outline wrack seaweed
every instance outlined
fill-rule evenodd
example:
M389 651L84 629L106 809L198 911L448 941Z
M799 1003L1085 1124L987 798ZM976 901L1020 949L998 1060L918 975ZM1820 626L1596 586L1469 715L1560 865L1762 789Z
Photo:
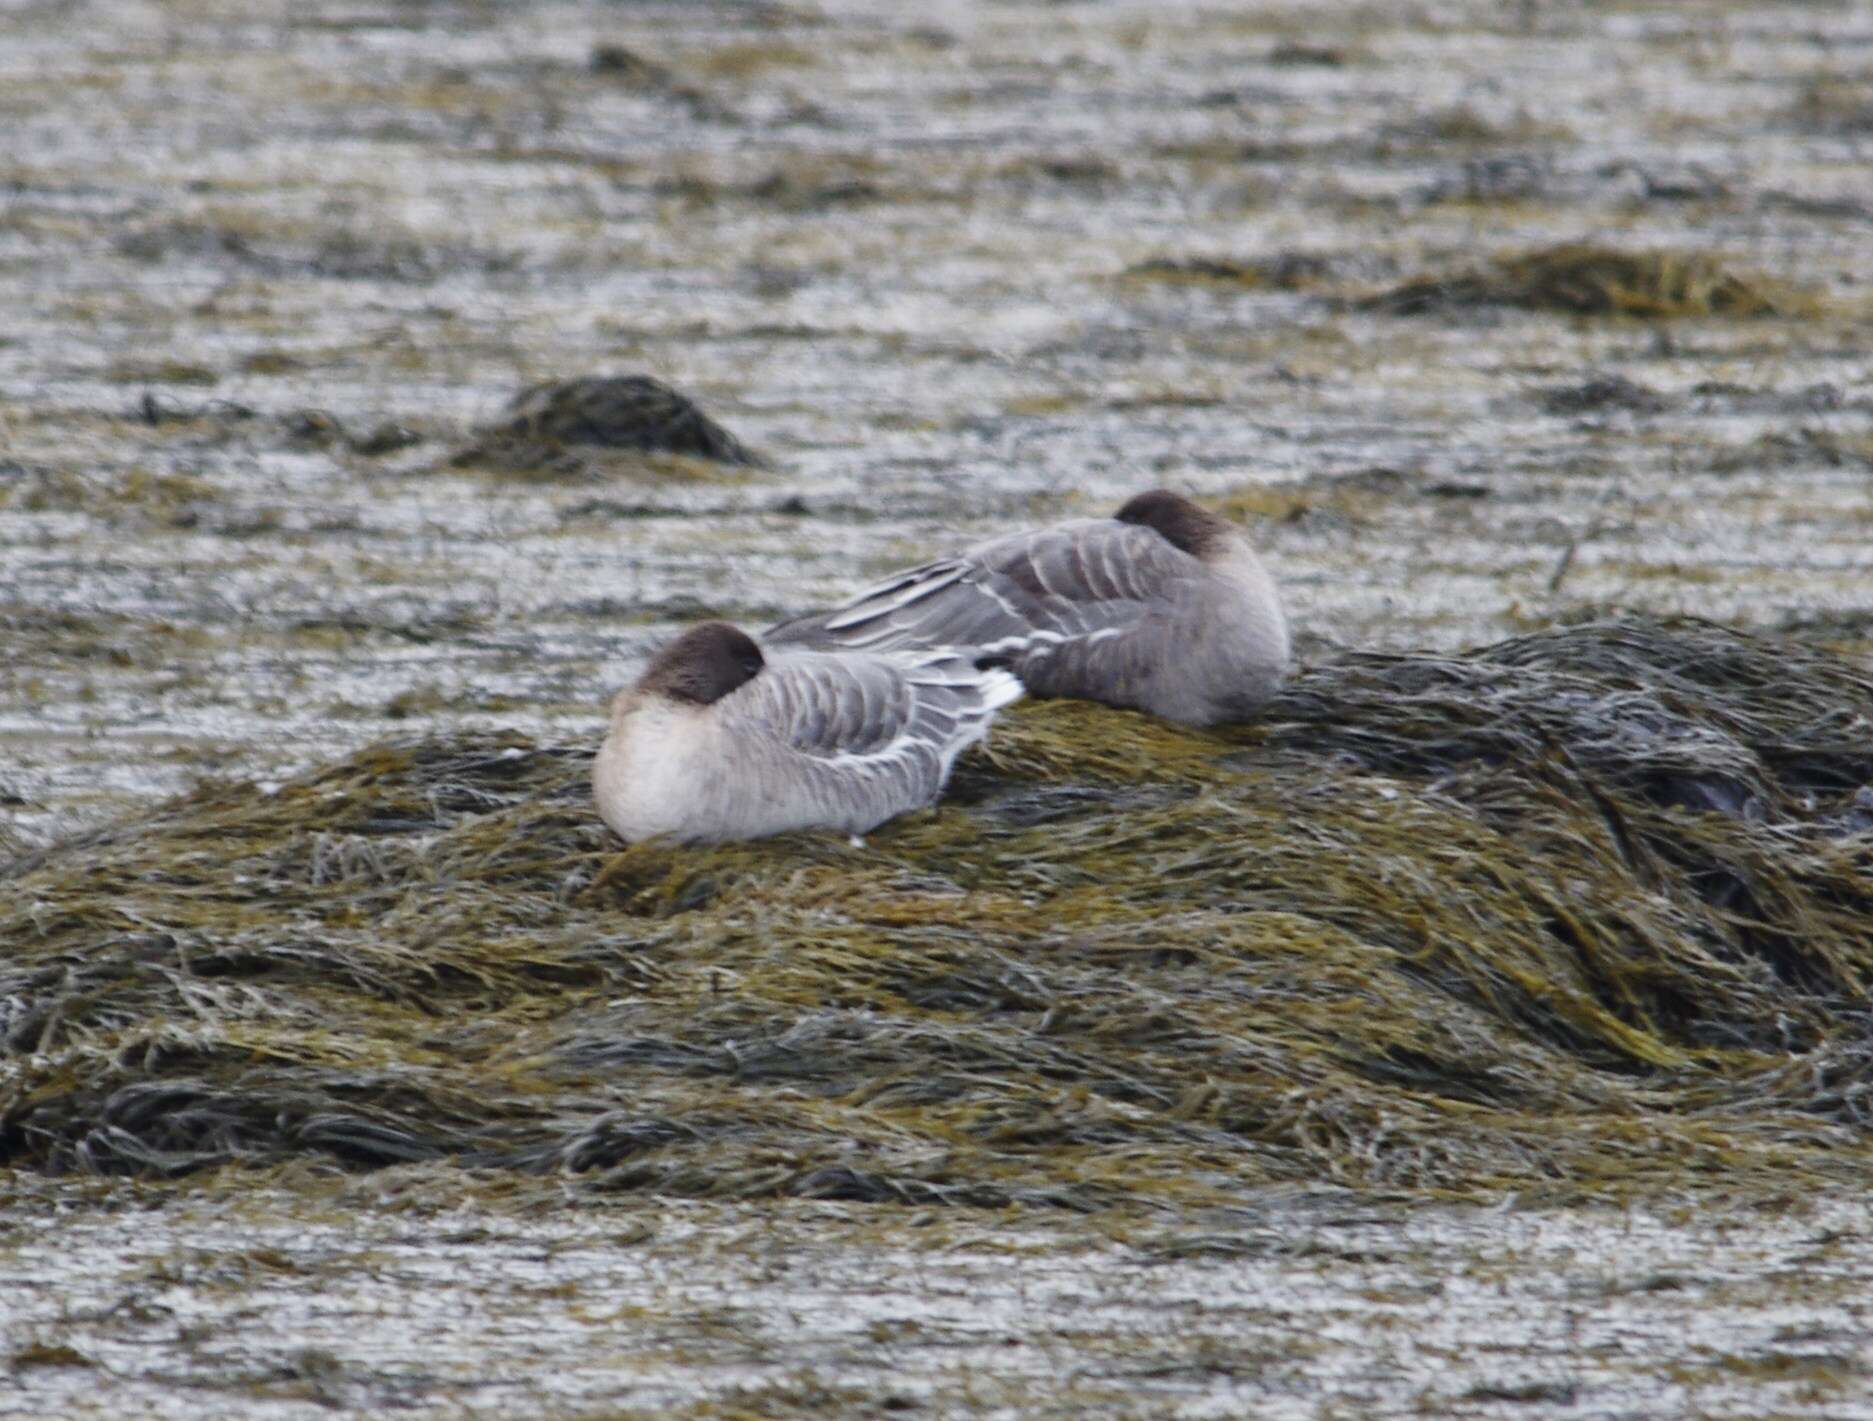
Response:
M1082 702L1031 703L1003 719L939 808L889 824L860 847L819 834L708 848L617 844L589 808L590 743L550 745L485 733L378 746L277 790L220 784L0 869L0 1156L16 1167L166 1175L303 1158L353 1170L416 1160L571 1176L590 1189L736 1198L784 1196L1086 1209L1228 1200L1276 1181L1320 1181L1445 1197L1520 1191L1581 1201L1865 1177L1873 1106L1873 676L1847 659L1697 621L1623 618L1527 637L1456 657L1352 655L1303 671L1258 725L1205 733Z

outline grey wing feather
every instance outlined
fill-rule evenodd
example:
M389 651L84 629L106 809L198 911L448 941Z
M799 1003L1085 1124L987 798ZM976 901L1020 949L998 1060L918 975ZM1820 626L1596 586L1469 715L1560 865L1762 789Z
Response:
M768 634L766 641L877 649L910 647L966 646L1014 653L1075 638L1117 633L1145 618L1170 585L1195 571L1195 561L1150 530L1108 520L1086 520L991 540L958 557L931 563L883 582L835 611L788 622Z
M889 663L875 658L800 654L772 656L766 669L748 686L755 696L750 708L774 733L798 750L814 755L864 754L895 740L905 730L912 709L908 689Z
M951 558L910 569L864 591L840 608L783 622L763 634L762 641L769 645L845 646L881 650L897 647L942 644L918 639L910 630L932 613L955 604L943 596L969 576L973 568L964 558Z
M1021 695L1020 683L1005 670L977 668L973 657L945 652L885 655L780 650L746 689L750 695L741 714L796 750L858 774L913 772L918 779L931 778L932 794L957 752L983 735L995 712Z
M818 801L830 822L865 826L935 800L958 753L984 735L997 709L1022 695L1021 683L1005 670L977 668L973 657L947 653L875 655L857 651L779 650L761 673L728 700L750 692L747 716L795 753L794 770L804 793ZM752 793L761 794L778 769L774 758L756 753L748 759Z

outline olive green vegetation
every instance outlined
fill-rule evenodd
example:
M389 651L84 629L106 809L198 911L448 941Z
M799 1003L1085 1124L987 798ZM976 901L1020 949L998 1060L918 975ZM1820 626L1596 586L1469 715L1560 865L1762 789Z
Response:
M655 474L706 478L720 475L718 465L764 468L767 462L709 416L689 397L650 376L587 377L536 384L516 395L506 419L482 431L476 440L450 457L455 467L479 466L510 475L556 477L587 472L621 451L643 464L645 455L655 458L647 467Z
M1420 275L1355 303L1358 307L1393 314L1443 313L1467 307L1498 306L1581 315L1620 315L1640 318L1812 316L1823 310L1823 299L1810 289L1753 272L1734 270L1710 253L1655 250L1630 251L1587 243L1569 243L1498 255L1485 264L1451 272ZM1319 253L1289 252L1258 260L1159 258L1134 265L1121 274L1128 279L1291 291L1327 291L1347 285L1346 262Z
M1326 285L1335 274L1335 263L1331 257L1302 251L1289 251L1265 259L1242 261L1224 258L1153 259L1128 267L1122 274L1123 278L1154 281L1204 283L1253 289L1293 291L1310 290Z
M1369 308L1401 315L1477 306L1502 306L1586 315L1622 315L1642 318L1806 316L1820 312L1822 300L1811 290L1752 272L1733 270L1707 252L1631 251L1578 242L1500 255L1479 269L1417 277L1362 303Z
M182 1174L220 1164L453 1162L515 1174L564 1171L592 1189L689 1195L1104 1207L1225 1201L1272 1182L1320 1181L1420 1195L1609 1199L1710 1190L1771 1192L1867 1177L1873 1064L1867 1027L1873 946L1873 675L1825 651L1699 622L1618 618L1522 638L1456 657L1353 655L1301 671L1261 725L1206 733L1083 702L1029 703L1004 716L938 808L882 827L861 848L828 834L713 847L617 843L595 819L586 782L592 742L548 745L483 733L377 746L276 789L212 784L153 813L34 854L0 870L1 1159L41 1170Z

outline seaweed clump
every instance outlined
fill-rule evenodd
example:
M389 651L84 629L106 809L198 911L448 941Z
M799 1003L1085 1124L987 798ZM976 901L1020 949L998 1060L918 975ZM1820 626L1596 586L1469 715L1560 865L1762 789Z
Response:
M1125 278L1173 282L1208 283L1252 290L1307 291L1326 285L1344 263L1329 254L1289 249L1264 258L1245 260L1226 258L1156 258L1128 267L1123 274Z
M1595 374L1579 384L1553 387L1539 392L1538 399L1541 407L1551 414L1574 415L1611 410L1622 410L1639 414L1656 414L1668 408L1668 401L1655 389L1616 374Z
M667 454L729 466L764 467L766 462L681 392L647 375L585 377L534 384L514 398L507 417L481 434L450 460L456 466L480 465L512 473L561 473L583 469L589 464L580 451L627 451L634 454Z
M1621 315L1650 319L1702 316L1746 318L1813 314L1820 306L1813 292L1762 275L1734 270L1709 253L1624 250L1579 242L1498 256L1483 267L1453 274L1420 276L1362 302L1364 308L1395 314L1423 314L1487 305L1585 315Z
M703 848L612 841L588 805L591 746L477 734L379 746L276 790L225 784L0 868L0 1162L41 1170L165 1174L302 1159L348 1169L428 1159L660 1194L1098 1208L1240 1200L1272 1182L1315 1181L1444 1197L1525 1194L1616 1202L1645 1192L1760 1191L1863 1178L1873 1159L1873 815L1873 676L1825 652L1703 623L1630 618L1526 637L1460 656L1351 656L1301 672L1261 725L1210 733L1077 701L1022 706L959 771L952 797L853 846L830 834Z

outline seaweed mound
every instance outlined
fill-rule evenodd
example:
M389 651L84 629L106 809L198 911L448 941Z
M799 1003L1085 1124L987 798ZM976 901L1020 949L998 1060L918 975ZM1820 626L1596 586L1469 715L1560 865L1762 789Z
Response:
M1252 289L1295 291L1309 290L1325 285L1345 263L1330 255L1306 251L1285 251L1267 258L1247 261L1224 258L1156 258L1131 266L1121 274L1128 278L1178 282L1206 282Z
M480 464L512 472L549 470L568 462L568 453L576 448L670 454L735 466L762 467L765 462L683 393L647 375L586 377L531 385L513 400L507 419L481 433L475 442L454 456L455 465Z
M1646 1192L1761 1191L1863 1177L1873 1158L1873 675L1827 653L1694 621L1616 619L1511 641L1457 657L1355 655L1302 672L1260 726L1203 732L1081 702L1032 703L1007 716L940 807L887 825L859 849L830 834L706 848L617 844L589 808L588 745L477 735L376 747L276 790L226 784L0 869L0 1160L41 1170L165 1173L302 1158L352 1168L420 1160L575 1177L584 1187L694 1195L1098 1207L1230 1201L1276 1181L1320 1181L1449 1197L1521 1192L1607 1201Z
M1733 270L1706 252L1630 251L1579 242L1498 256L1481 269L1415 278L1362 303L1367 308L1394 314L1416 314L1482 306L1500 306L1584 315L1622 315L1643 318L1718 316L1741 318L1814 314L1820 303L1812 292L1754 273Z
M1552 387L1538 393L1537 401L1549 414L1574 415L1611 410L1623 410L1640 414L1656 414L1670 407L1668 400L1652 388L1616 374L1597 374L1578 384Z

